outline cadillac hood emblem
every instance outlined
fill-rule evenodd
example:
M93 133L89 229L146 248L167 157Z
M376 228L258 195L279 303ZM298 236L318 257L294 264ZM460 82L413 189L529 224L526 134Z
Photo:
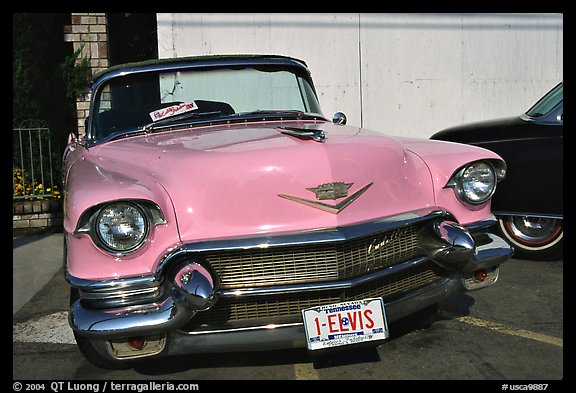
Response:
M332 182L333 183L322 184L313 188L307 188L307 190L316 193L316 200L334 200L342 198L346 198L345 199L334 205L283 194L278 194L279 197L332 213L337 214L349 205L364 193L367 189L371 187L373 183L370 183L348 197L348 189L351 188L354 183Z
M314 188L308 188L306 189L315 193L318 200L335 200L339 198L346 197L348 194L348 190L354 183L335 182L324 184L318 186Z

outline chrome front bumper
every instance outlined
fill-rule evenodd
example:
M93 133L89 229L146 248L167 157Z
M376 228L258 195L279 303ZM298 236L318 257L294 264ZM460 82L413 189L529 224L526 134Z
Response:
M270 349L306 346L302 322L283 325L273 325L217 331L185 332L178 330L198 312L209 308L221 298L235 296L256 296L352 288L431 260L450 272L449 277L394 301L385 303L387 319L392 322L462 291L484 287L493 284L498 278L498 266L512 256L514 250L501 238L484 230L490 222L477 223L469 230L453 221L446 212L436 211L426 214L412 214L335 230L285 236L190 244L165 258L155 276L102 282L79 280L67 275L68 281L87 296L76 301L72 306L69 319L71 327L77 334L91 338L105 347L106 340L144 335L166 334L165 354L249 350L257 341L259 349ZM291 242L334 242L401 226L416 220L430 221L423 230L423 255L353 279L327 282L252 288L237 290L218 290L218 278L209 268L193 262L182 263L182 256L188 253L224 247L270 247ZM135 294L157 291L155 301L142 305L123 305L123 296L109 296L110 307L100 308L85 307L86 301L99 296L104 297L116 293L120 287L124 295L128 287ZM490 279L480 282L474 279L473 272L484 269Z
M298 322L289 324L263 326L220 331L202 332L197 333L191 332L173 331L168 334L166 350L162 354L167 356L179 354L202 353L207 353L274 350L290 348L305 348L307 344L303 323ZM389 323L394 322L424 308L465 290L462 281L458 279L449 279L432 286L415 292L401 299L385 303L386 318Z

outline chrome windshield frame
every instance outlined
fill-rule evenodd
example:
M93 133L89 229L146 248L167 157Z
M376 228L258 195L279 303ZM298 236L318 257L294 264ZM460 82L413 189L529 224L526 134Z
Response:
M94 111L100 92L107 83L113 79L126 76L154 72L166 72L180 70L190 70L212 68L223 68L257 66L278 66L296 70L296 74L306 79L319 105L316 89L312 79L310 71L302 60L285 56L245 55L217 56L205 56L164 59L134 63L130 63L109 68L95 75L90 88L90 111L91 115L86 123L86 148L108 141L111 138L105 138L94 140L94 126L95 120ZM128 133L132 135L142 133L146 131L136 128ZM320 112L318 116L324 118Z

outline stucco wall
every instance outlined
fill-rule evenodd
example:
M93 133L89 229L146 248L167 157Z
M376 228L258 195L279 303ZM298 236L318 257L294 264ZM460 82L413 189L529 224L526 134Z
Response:
M349 124L361 126L396 135L428 137L437 130L461 123L520 114L563 78L563 16L559 14L294 14L273 13L234 14L181 13L177 14L158 14L158 50L160 58L205 54L240 53L267 53L288 55L305 60L310 67L325 115L330 118L336 110L346 112Z

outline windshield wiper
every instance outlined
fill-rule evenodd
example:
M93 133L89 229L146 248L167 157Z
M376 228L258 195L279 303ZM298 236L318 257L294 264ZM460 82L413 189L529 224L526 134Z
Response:
M174 116L164 119L152 122L142 127L141 130L145 131L149 131L164 125L169 124L183 120L187 120L192 119L220 114L223 113L220 111L213 111L209 112L186 112L179 115Z

